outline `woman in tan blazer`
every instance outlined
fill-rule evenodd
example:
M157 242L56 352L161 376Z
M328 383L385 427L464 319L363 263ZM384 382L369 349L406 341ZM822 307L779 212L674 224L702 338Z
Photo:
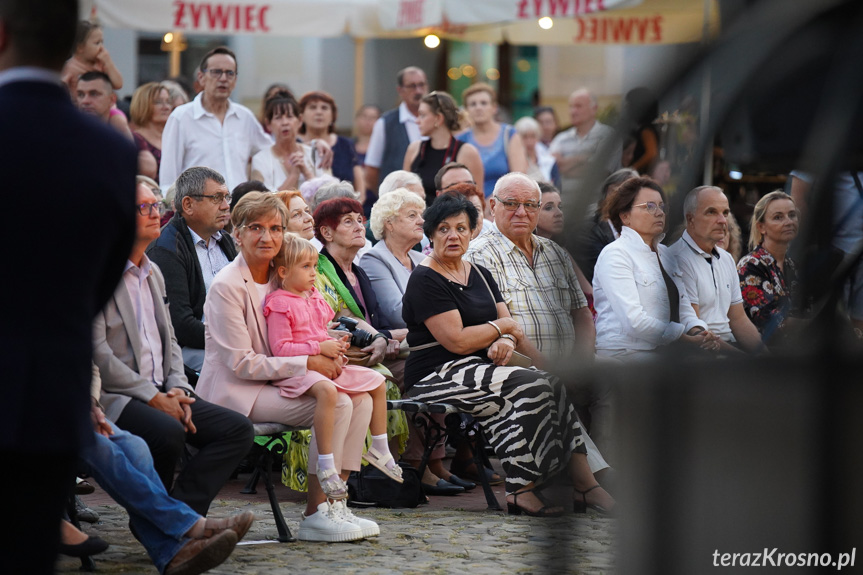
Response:
M271 290L272 261L282 244L288 217L286 206L273 193L251 192L242 198L232 213L235 239L240 251L237 257L213 279L204 307L205 329L205 359L196 391L201 398L240 412L256 423L274 422L295 426L310 426L313 421L315 400L307 396L284 398L270 382L304 374L308 370L317 371L329 378L337 376L341 369L334 361L321 355L305 357L272 357L267 338L267 329L262 307L264 299ZM373 522L353 516L342 501L331 502L326 499L316 476L317 449L313 430L309 454L308 503L298 534L298 539L318 541L347 541L378 534L380 529ZM359 470L364 443L370 420L372 403L369 394L347 395L340 392L336 406L333 451L334 461L345 480L350 470Z

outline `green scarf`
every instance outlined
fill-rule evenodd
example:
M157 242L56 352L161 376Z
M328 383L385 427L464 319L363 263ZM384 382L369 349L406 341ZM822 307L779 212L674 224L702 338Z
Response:
M358 318L365 320L364 316L349 290L340 279L332 262L322 253L319 257L317 267L318 271L337 293L348 309ZM338 305L335 305L333 311L338 312ZM320 290L326 299L326 295L323 290Z

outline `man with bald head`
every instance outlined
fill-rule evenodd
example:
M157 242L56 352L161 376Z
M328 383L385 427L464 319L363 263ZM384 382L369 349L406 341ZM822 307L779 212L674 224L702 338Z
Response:
M572 127L558 134L553 140L549 149L556 159L562 180L561 195L572 197L579 191L580 184L590 168L597 152L606 139L615 136L612 128L597 121L598 104L595 96L587 88L581 88L574 91L569 98L569 111ZM620 168L621 155L620 142L605 159L597 157L597 161L601 161L602 178Z
M684 201L684 214L687 226L681 238L669 248L669 253L677 259L687 295L697 315L708 324L708 330L720 336L721 350L734 352L744 350L755 354L765 350L757 329L744 311L736 264L729 253L717 245L728 232L727 219L730 213L728 198L720 188L709 186L701 186L690 191Z
M578 281L571 259L565 250L553 241L534 234L541 204L541 193L538 183L523 173L513 172L499 178L489 201L498 228L471 241L464 259L489 269L512 316L521 326L532 349L528 353L539 368L553 371L557 362L575 357L592 362L594 350L595 333L592 315ZM594 474L609 467L592 441L585 432L588 461ZM601 417L594 416L594 421L599 425Z
M421 138L417 121L417 116L421 99L429 91L425 72L419 68L412 66L400 71L397 76L397 90L401 101L398 107L384 113L376 122L373 128L365 158L365 179L369 188L376 189L379 183L391 172L402 168L405 153L409 144Z

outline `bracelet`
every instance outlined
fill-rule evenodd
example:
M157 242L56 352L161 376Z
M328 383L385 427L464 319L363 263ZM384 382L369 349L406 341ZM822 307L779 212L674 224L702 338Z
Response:
M388 340L387 336L385 334L378 332L373 336L371 341L372 343L377 339L382 338L386 340Z
M510 341L514 344L518 343L517 342L516 339L513 335L509 334L503 334L499 337Z
M499 338L504 336L500 328L492 321L490 320L486 322L495 328L498 334Z

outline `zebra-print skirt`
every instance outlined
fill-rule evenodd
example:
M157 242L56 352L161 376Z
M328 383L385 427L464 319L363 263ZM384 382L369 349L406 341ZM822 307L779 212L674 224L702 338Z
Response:
M539 484L566 468L573 452L586 453L581 429L573 407L557 377L535 368L499 367L475 357L468 357L442 364L438 369L414 385L408 394L417 401L448 403L473 416L479 421L486 437L500 459L506 474L506 490L511 493L531 482Z

